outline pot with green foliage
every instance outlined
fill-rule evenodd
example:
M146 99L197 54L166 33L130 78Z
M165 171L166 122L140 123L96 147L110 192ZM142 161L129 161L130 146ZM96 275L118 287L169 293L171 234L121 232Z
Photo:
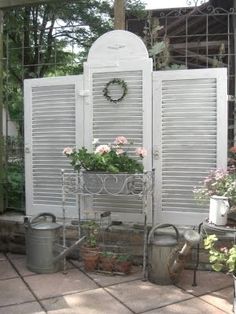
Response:
M82 172L82 179L85 193L96 194L120 194L122 193L127 194L129 190L133 188L132 192L140 184L139 180L131 175L143 173L143 166L140 161L147 155L146 149L142 147L137 147L135 150L136 157L130 157L128 153L133 151L129 147L130 143L125 136L119 136L114 140L113 144L99 145L99 140L94 140L95 148L93 152L88 152L88 150L83 147L77 151L71 147L66 147L63 152L70 160L72 165L76 171Z
M120 255L116 256L116 259L114 268L115 272L117 272L125 274L130 274L132 265L131 258L128 254L118 254Z
M227 221L227 216L230 210L230 207L236 204L236 172L234 166L225 170L220 169L212 170L210 173L204 180L201 187L198 187L194 189L195 198L199 200L199 201L210 200L209 213L209 222L218 225L226 225Z
M211 264L213 270L217 271L217 272L221 271L232 274L234 279L234 303L235 305L236 303L236 297L235 299L236 293L236 245L235 243L231 243L230 242L228 246L222 246L219 244L217 236L214 234L210 235L208 235L204 240L204 247L209 253L209 260ZM235 313L236 309L234 304L234 313Z
M86 238L85 242L83 246L81 246L80 251L82 259L83 259L84 265L86 271L94 271L97 267L99 259L99 248L97 245L97 238L99 231L99 225L94 221L89 221L83 224L83 229L85 230Z
M115 256L113 252L112 252L105 251L100 253L99 264L99 269L104 271L111 272L114 270L115 258Z

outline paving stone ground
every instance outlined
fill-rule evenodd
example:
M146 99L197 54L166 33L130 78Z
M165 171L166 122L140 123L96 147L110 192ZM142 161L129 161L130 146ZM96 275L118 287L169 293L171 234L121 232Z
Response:
M231 277L220 273L201 271L197 271L197 287L192 286L193 273L189 270L184 271L178 284L165 286L158 285L142 280L142 273L140 268L134 268L133 273L127 276L112 276L96 273L86 273L77 261L67 261L68 268L66 273L60 272L52 274L35 274L27 269L24 255L4 254L0 252L0 314L106 314L188 314L212 314L233 313L233 282Z

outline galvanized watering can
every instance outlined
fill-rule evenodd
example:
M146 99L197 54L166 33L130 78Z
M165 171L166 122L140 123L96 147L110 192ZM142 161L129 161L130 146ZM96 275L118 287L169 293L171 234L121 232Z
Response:
M178 230L174 225L170 224L160 224L153 227L150 232L148 238L148 279L152 282L158 284L165 285L172 284L173 282L170 276L169 271L169 263L170 257L177 245L179 240L179 234ZM168 228L166 227L170 227L174 229L174 235L164 234L159 234L155 235L155 231L158 229Z
M63 258L71 252L80 242L84 240L84 237L75 242L72 246L68 248L64 248L60 243L60 238L62 226L56 222L56 218L53 214L49 213L42 213L30 220L25 216L25 224L26 246L26 264L29 270L38 273L51 273L56 272L62 269L63 265ZM49 216L50 221L46 220Z
M191 250L193 246L199 243L200 239L199 233L194 230L188 230L184 233L183 238L184 242L181 250L179 247L179 231L174 225L170 224L161 224L152 228L149 234L148 239L148 279L152 282L158 284L165 285L172 284L177 282L184 267L186 259ZM160 229L167 228L170 227L174 229L174 235L170 234L160 233L155 236L155 230Z

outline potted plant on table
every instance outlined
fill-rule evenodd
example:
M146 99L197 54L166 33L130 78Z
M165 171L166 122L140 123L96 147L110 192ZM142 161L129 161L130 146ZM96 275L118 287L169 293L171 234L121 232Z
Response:
M227 221L227 216L229 212L230 207L236 204L236 171L235 167L230 167L226 170L218 169L212 170L208 176L203 180L202 186L194 189L195 198L201 201L206 200L210 200L209 222L218 225L226 225Z

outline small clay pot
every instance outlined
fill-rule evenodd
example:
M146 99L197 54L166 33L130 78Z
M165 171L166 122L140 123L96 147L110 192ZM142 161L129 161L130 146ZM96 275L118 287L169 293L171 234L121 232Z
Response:
M104 256L100 255L99 262L99 269L104 271L111 272L112 272L114 268L115 260L113 256Z
M129 274L131 272L132 264L130 261L116 261L115 266L115 271L118 272L126 274Z
M90 272L95 271L95 270L97 267L99 259L99 254L100 253L91 251L92 252L88 252L84 253L83 258L84 265L85 271Z
M99 259L99 248L97 247L89 247L84 245L80 247L80 256L81 256L84 263L84 265L85 271L89 271L87 272L94 271L97 267Z

